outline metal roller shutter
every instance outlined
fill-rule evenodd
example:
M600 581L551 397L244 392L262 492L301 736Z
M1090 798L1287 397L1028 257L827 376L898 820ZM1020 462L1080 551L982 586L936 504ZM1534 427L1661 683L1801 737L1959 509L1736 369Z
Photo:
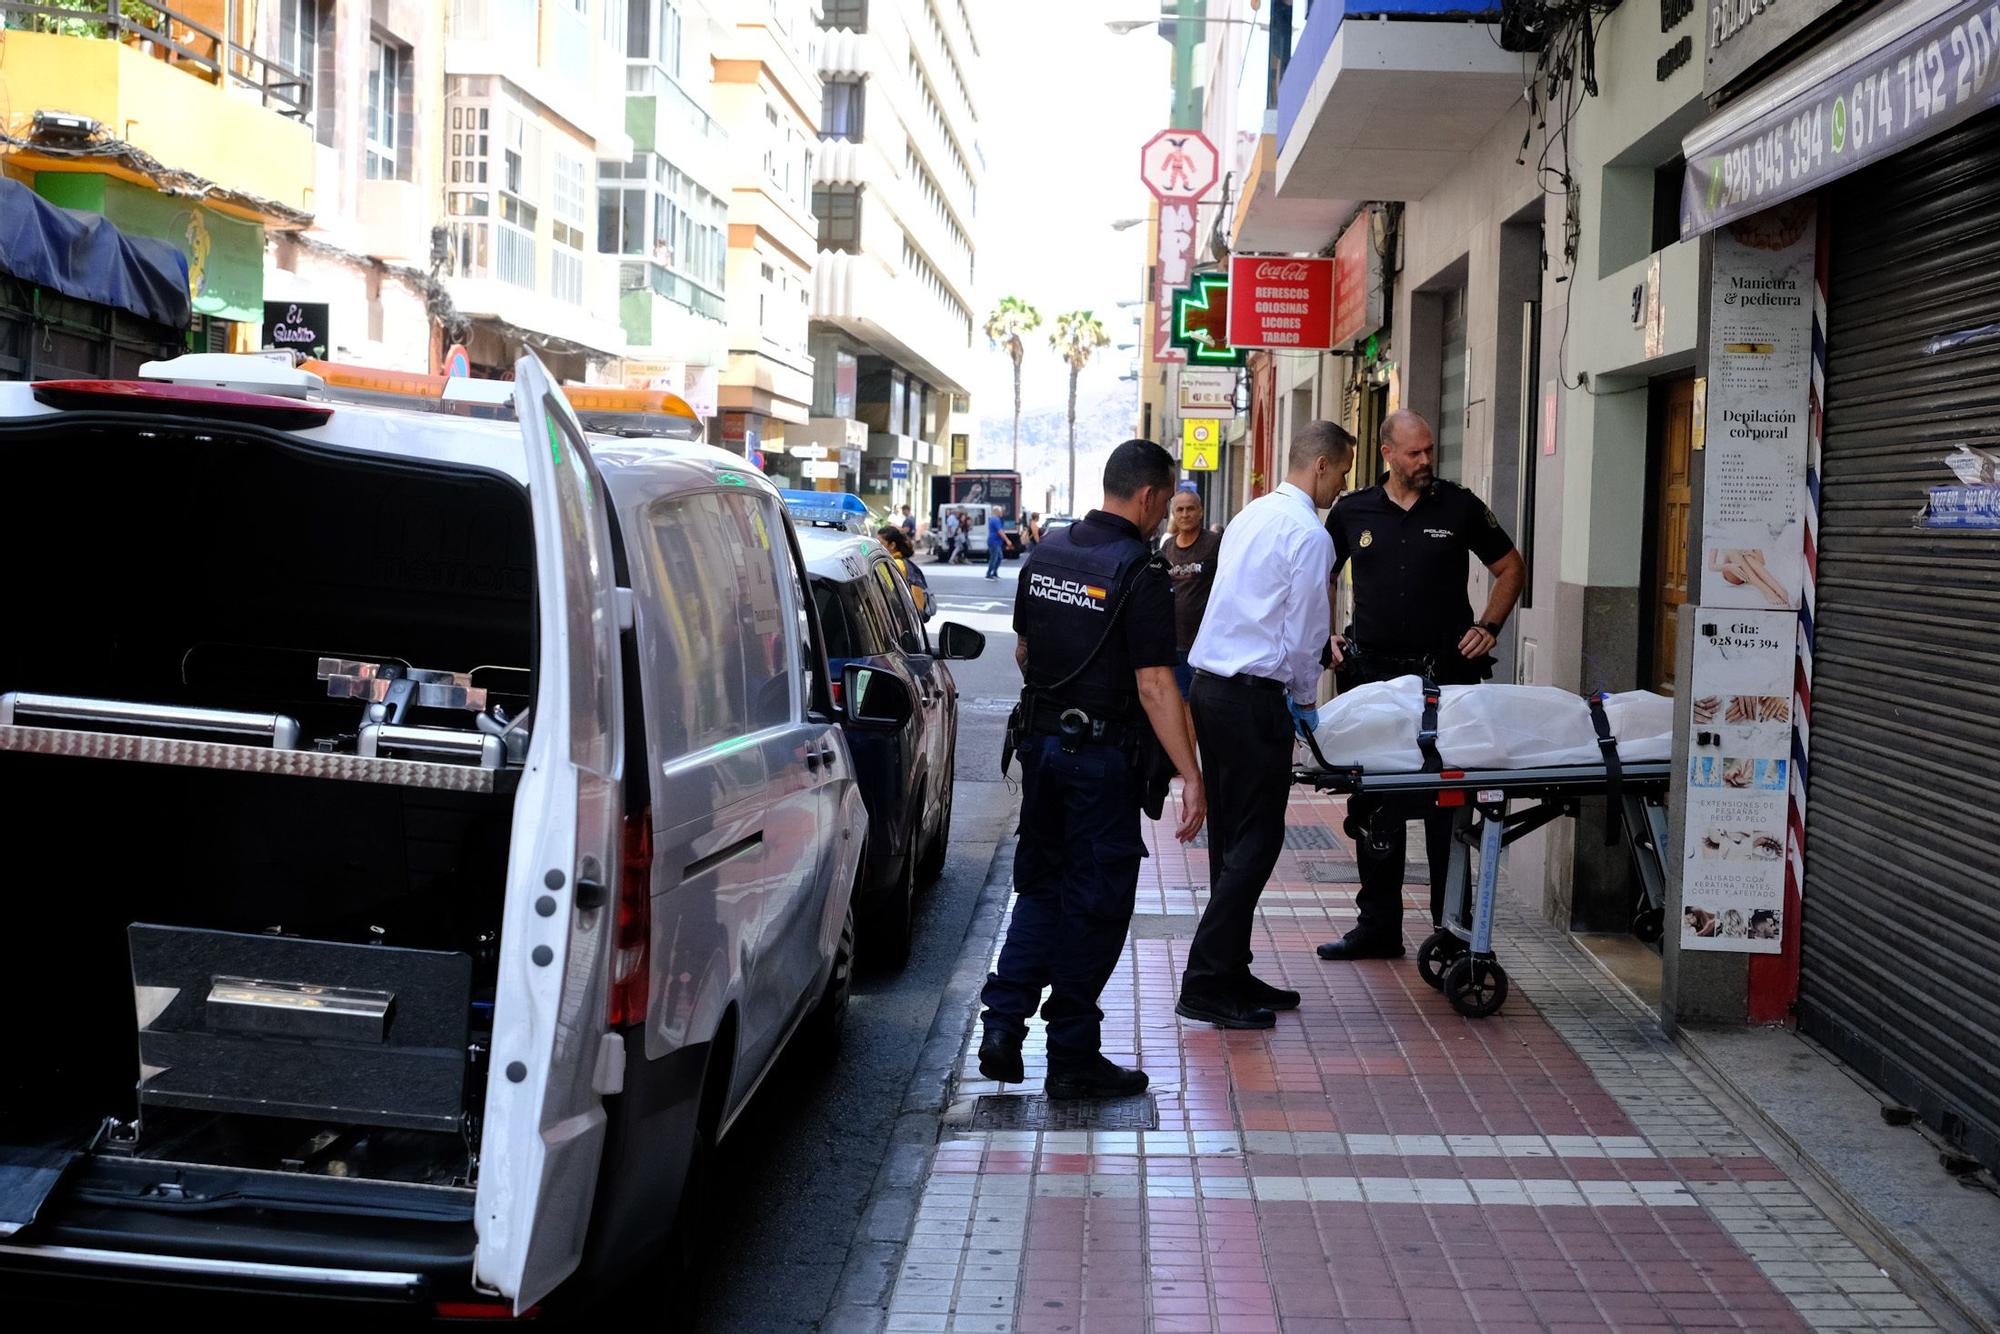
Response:
M1930 339L2000 324L2000 113L1990 114L1832 187L1826 403L1802 940L1801 1026L1989 1166L2000 1166L2000 841L1991 833L2000 802L2000 533L1927 531L1912 526L1929 486L1952 479L1940 460L1961 441L2000 449L2000 338L1989 334L1932 356L1922 350Z

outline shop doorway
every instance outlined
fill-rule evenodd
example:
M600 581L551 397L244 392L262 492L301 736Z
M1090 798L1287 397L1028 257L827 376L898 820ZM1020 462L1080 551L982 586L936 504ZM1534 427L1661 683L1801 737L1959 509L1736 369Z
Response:
M1678 614L1689 595L1688 535L1691 491L1690 471L1694 426L1694 380L1691 375L1652 382L1649 406L1649 471L1646 548L1644 565L1640 675L1644 687L1671 695L1675 689Z

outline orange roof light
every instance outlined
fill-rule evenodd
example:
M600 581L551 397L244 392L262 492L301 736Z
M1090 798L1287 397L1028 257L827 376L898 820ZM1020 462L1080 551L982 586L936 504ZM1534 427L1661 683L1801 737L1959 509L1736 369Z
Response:
M697 413L680 397L664 390L602 386L564 385L560 390L577 412L595 412L637 414L659 414L698 420Z
M300 369L321 376L328 388L343 388L439 401L443 395L446 377L419 373L308 359L300 364Z

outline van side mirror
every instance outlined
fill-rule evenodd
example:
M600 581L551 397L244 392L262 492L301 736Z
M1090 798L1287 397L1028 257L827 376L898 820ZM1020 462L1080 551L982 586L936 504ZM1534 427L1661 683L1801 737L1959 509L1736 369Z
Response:
M914 715L914 700L907 684L893 673L850 662L843 671L842 698L848 721L869 726L902 727Z
M972 660L981 656L986 645L986 638L983 633L959 624L947 622L942 625L937 633L938 657L951 660Z

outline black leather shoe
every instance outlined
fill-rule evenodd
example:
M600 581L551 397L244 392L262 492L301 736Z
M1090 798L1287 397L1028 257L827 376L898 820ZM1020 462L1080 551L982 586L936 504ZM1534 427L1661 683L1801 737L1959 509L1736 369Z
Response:
M1316 952L1320 959L1328 961L1352 961L1368 959L1394 959L1403 957L1406 951L1401 941L1388 941L1370 940L1349 936L1335 941L1319 945Z
M1076 1067L1052 1068L1045 1082L1045 1092L1048 1098L1055 1100L1111 1099L1135 1096L1145 1091L1149 1084L1149 1078L1143 1070L1121 1067L1099 1055L1094 1063Z
M1274 1011L1297 1009L1301 999L1299 992L1275 986L1252 975L1247 975L1237 983L1237 995L1252 1004Z
M995 1030L987 1030L979 1048L978 1065L980 1071L986 1078L1003 1083L1024 1083L1025 1077L1022 1056L1022 1037Z
M1176 1003L1175 1012L1182 1017L1208 1023L1223 1029L1252 1030L1272 1029L1277 1019L1272 1010L1241 996L1190 996L1184 992Z

